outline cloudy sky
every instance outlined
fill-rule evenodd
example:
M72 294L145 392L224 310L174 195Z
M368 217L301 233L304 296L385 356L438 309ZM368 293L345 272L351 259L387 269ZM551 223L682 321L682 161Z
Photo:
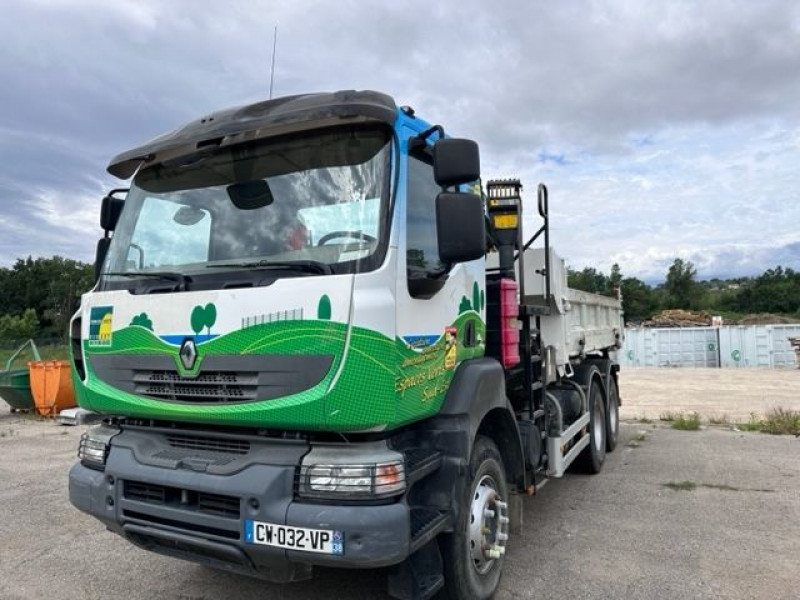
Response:
M676 255L695 261L702 276L752 275L777 264L800 268L800 3L795 1L609 2L356 1L64 0L4 0L0 37L0 265L12 264L17 256L58 254L92 260L101 196L121 183L104 172L110 156L213 110L267 97L273 27L279 26L274 95L356 88L383 90L456 135L474 138L481 144L484 178L519 176L527 186L529 207L533 209L536 182L549 184L554 242L572 266L606 268L618 261L624 273L658 281ZM537 224L532 213L526 220L531 231Z

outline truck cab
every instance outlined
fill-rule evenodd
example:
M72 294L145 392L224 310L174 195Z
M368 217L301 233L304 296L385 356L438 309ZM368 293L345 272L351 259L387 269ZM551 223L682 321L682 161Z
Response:
M558 381L573 372L568 355L544 382L545 358L533 356L536 334L523 327L524 394L518 394L520 359L513 360L520 317L507 311L522 300L502 232L494 236L481 186L477 143L450 137L383 93L347 91L287 97L214 113L114 158L107 169L131 185L103 199L97 258L97 286L84 296L70 327L74 381L80 406L105 416L103 424L84 435L70 478L70 501L140 548L278 582L309 578L315 565L361 568L389 567L389 592L396 598L428 598L444 586L453 598L491 597L497 587L510 528L520 520L519 497L546 478L548 433L554 413L560 431L575 429L567 443L575 455L605 452L608 398L616 370L608 354L601 351L574 390ZM487 274L487 250L496 247L506 264ZM561 404L575 408L576 419Z

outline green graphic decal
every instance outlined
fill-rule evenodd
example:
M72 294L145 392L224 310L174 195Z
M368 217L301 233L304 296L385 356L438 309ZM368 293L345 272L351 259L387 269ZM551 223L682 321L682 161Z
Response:
M216 323L217 313L216 307L213 303L205 304L205 307L197 306L192 311L190 320L192 329L198 336L204 328L207 328L210 336L211 327Z
M134 317L131 321L130 326L140 326L153 331L153 325L147 314L143 312L138 315Z
M464 347L463 340L467 320L475 321L478 339L485 340L485 327L478 314L471 311L460 316L436 343L421 352L412 349L400 339L393 340L375 331L353 326L350 332L350 342L345 365L341 364L348 332L347 324L324 320L280 321L251 326L198 344L198 363L190 374L182 368L175 346L166 343L143 327L127 327L114 333L113 344L101 347L87 346L88 385L76 380L82 405L99 412L144 417L258 427L276 427L293 429L350 431L391 428L435 414L439 409L454 373L453 354L457 362L484 355L483 345ZM334 356L332 367L323 380L311 388L289 396L265 401L223 404L176 403L127 393L98 380L92 368L92 354L135 355L167 354L174 359L177 373L186 378L202 373L202 359L211 355L306 354L326 354Z
M741 354L739 350L734 350L731 352L731 356L734 361L739 362L741 358Z
M100 306L98 307L93 307L90 312L89 339L89 345L96 346L110 345L112 341L113 306Z
M323 320L330 320L332 316L332 310L331 303L330 299L328 295L323 295L320 299L318 305L318 319Z

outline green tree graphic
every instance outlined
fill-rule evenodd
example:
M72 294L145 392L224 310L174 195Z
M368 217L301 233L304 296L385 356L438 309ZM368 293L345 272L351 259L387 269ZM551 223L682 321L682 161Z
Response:
M472 306L469 299L465 296L462 296L461 302L459 306L459 314L462 313L466 312L472 309Z
M318 305L318 311L317 315L319 320L330 320L332 316L332 310L331 301L328 295L324 294L320 299Z
M205 307L198 305L192 311L190 319L192 329L198 336L204 328L207 328L210 336L211 329L217 320L217 309L213 303L208 303Z
M193 331L197 334L201 332L205 325L205 312L203 306L195 306L191 314L191 326Z
M134 316L130 324L132 326L140 326L153 331L153 326L152 321L147 314L148 313L143 312L138 315Z
M208 329L208 333L210 336L211 327L216 323L217 315L217 311L216 306L212 303L210 303L205 306L205 316L206 314L205 324Z
M481 303L480 298L480 290L477 282L474 282L472 292L472 307L476 312L480 310Z
M484 290L481 290L480 295L480 307L482 311L485 307L485 294Z

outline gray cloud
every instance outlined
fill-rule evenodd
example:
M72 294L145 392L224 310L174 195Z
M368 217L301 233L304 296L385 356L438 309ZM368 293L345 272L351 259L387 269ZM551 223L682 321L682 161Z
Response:
M6 2L0 30L5 47L0 57L0 80L5 82L0 107L0 265L20 255L62 253L90 260L97 231L95 214L104 190L119 184L103 171L110 156L214 109L265 98L268 88L272 29L279 25L276 94L349 88L380 88L456 133L481 142L486 175L522 175L530 190L541 177L551 181L560 243L572 261L605 266L612 258L630 260L629 272L651 276L661 269L661 256L683 250L726 258L722 249L751 234L758 214L781 207L793 216L798 195L792 164L798 162L797 124L800 119L800 6L793 2L642 2L486 3L480 1L396 4L379 2L241 2L61 0L57 2ZM720 215L706 241L686 238L682 232L709 214ZM760 246L765 261L774 255L766 250L797 242L786 225ZM658 218L670 201L686 203L668 219ZM757 270L769 265L731 262L733 268ZM627 242L620 247L613 232L623 232Z

